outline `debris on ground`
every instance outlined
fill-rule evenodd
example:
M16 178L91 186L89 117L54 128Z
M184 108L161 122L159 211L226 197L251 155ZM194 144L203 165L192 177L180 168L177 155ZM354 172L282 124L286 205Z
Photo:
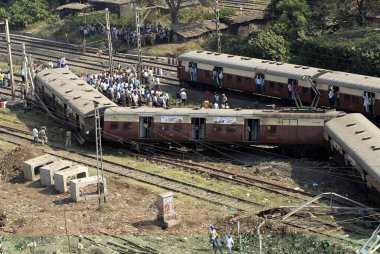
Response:
M22 173L22 165L24 161L37 157L44 154L42 150L30 145L24 145L16 148L12 150L5 154L0 160L0 180L5 181L14 181L21 180L23 176Z

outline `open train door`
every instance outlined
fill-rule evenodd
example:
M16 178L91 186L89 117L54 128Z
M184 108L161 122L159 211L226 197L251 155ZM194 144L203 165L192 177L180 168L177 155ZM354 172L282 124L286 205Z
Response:
M283 127L288 127L283 129L286 130L287 134L287 136L285 132L284 135L284 137L287 138L288 141L290 141L289 143L296 141L297 137L298 124L298 120L294 119L283 119L282 122Z
M195 140L203 140L205 135L205 118L192 118L191 122L192 126L192 139Z
M140 117L139 121L140 129L140 138L146 139L151 138L150 128L152 127L153 121L153 117Z
M245 122L245 141L252 142L258 141L259 124L259 120L257 119L246 119Z

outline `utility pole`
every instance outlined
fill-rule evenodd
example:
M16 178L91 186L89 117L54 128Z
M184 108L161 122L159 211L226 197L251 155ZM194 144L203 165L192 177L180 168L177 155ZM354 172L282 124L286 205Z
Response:
M100 117L99 108L98 109L99 102L95 101L94 100L95 114L95 128L96 148L97 169L97 184L98 194L99 208L101 208L101 190L100 185L99 170L101 171L102 183L104 183L104 175L103 167L102 162L102 145L101 138L102 140L101 131L101 121ZM104 184L103 185L103 191L104 203L106 203L106 196L104 190Z
M106 15L106 23L107 37L108 41L109 59L109 64L111 78L114 73L113 58L112 54L113 54L112 44L112 40L111 33L109 12L108 8L105 9Z
M140 17L141 9L137 7L136 8L136 33L137 41L138 59L138 68L136 68L138 72L138 78L141 82L142 78L142 63L141 46L141 32L140 25L141 27L140 21Z
M9 28L9 23L7 18L5 21L5 28L6 42L8 51L9 63L9 68L11 84L12 97L12 101L14 101L15 97L14 77L13 70L13 65L11 47L10 37Z
M157 8L157 6L150 6L152 7L141 8L137 7L135 8L136 16L136 34L137 40L138 60L138 64L139 66L137 70L139 72L138 77L141 82L142 78L142 64L141 45L141 33L140 29L141 25L149 14L151 10ZM144 10L142 9L148 10L144 17L141 20L140 17L141 11Z
M106 20L106 26L105 26L100 22L96 18L96 20L102 27L106 29L108 45L109 57L109 70L112 76L114 71L113 58L112 40L110 24L110 20L109 11L107 7L104 11L99 11L88 13L81 13L77 16L85 16L92 15L105 12L106 16L105 18ZM83 42L84 52L85 50L86 44L85 37Z
M217 49L218 53L221 53L221 34L220 29L219 7L219 1L217 0L215 0L215 9L216 21L216 25L217 41Z

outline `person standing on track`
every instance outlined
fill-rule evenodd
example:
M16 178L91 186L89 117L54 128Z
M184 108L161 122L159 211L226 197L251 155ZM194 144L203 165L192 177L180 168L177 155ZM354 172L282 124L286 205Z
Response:
M65 147L66 149L70 149L71 147L71 137L72 135L70 130L67 130L65 136L66 140L65 141Z

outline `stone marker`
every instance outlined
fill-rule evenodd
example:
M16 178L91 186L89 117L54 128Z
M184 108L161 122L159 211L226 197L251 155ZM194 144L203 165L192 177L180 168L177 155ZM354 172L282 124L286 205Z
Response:
M71 197L75 202L79 202L79 201L91 198L95 198L98 197L98 192L81 195L80 192L81 188L83 188L89 185L97 185L98 183L98 178L97 176L94 176L90 177L71 180L70 183L70 193ZM106 178L101 178L103 177L99 176L100 188L100 192L102 197L107 195L107 191Z
M165 228L171 227L179 223L180 222L176 219L177 215L174 208L174 200L173 193L171 192L167 192L159 195L158 196L158 214L157 219L164 229Z
M78 165L77 165L70 168L55 172L54 177L55 185L55 189L60 192L64 193L68 191L68 183L71 179L71 177L75 176L75 178L84 178L88 177L88 168L84 166Z
M72 162L71 161L63 160L58 160L56 161L40 168L40 176L41 184L44 186L50 186L54 185L54 173L57 171L64 170L62 169L68 168L72 166Z
M24 178L27 180L32 181L38 180L38 176L40 172L40 167L49 164L53 162L57 159L56 157L48 154L46 154L41 156L28 160L23 163L22 168L24 174Z

